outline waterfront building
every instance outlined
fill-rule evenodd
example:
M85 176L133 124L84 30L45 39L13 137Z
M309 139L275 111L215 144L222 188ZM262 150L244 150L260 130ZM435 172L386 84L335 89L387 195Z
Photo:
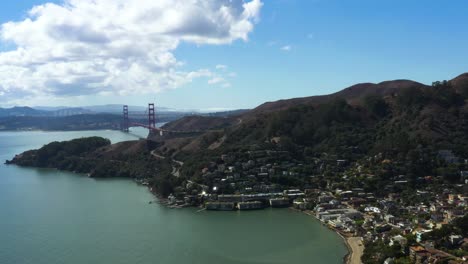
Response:
M254 201L250 202L240 202L237 204L237 208L240 210L248 210L263 209L264 207L262 202L258 201Z

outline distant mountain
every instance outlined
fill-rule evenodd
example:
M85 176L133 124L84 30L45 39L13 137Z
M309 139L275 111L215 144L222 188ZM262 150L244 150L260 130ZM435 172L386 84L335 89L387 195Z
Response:
M40 106L31 107L37 110L55 112L57 111L70 110L74 110L81 109L87 113L92 113L90 112L99 113L122 113L123 108L123 104L109 104L105 105L96 105L76 107L72 107L58 106L56 107ZM161 107L156 104L156 110L159 112L182 112L186 113L197 112L201 112L197 110L173 109L175 108ZM129 105L129 112L143 112L147 111L147 106L139 106Z
M0 131L32 130L57 131L68 131L108 129L120 129L120 126L122 118L120 116L112 114L94 114L90 115L82 114L83 115L63 116L18 116L0 117ZM138 120L141 122L145 120Z
M49 114L45 111L37 110L30 107L15 107L11 108L0 108L0 117L4 117L25 116L46 116Z
M53 111L49 111L49 114L52 116L59 116L57 117L66 116L82 115L87 114L98 114L94 112L83 108L79 108L79 107L77 108L66 108Z
M37 109L26 107L0 108L0 130L29 130L33 129L48 130L64 130L101 129L119 129L122 121L122 105L103 105L101 106L89 106L72 108L52 107L37 107ZM162 107L156 109L156 118L158 123L165 123L173 121L189 116L193 119L198 120L194 115L206 116L214 116L219 117L215 120L207 119L207 123L203 124L202 130L207 127L213 127L220 128L230 124L226 117L242 113L244 110L201 114L194 112L185 112ZM148 119L145 107L133 106L129 106L130 118L132 122L142 123L146 124ZM179 122L180 130L190 130L190 125L186 125L182 128ZM200 126L203 123L193 121Z
M56 107L48 106L32 106L31 108L42 111L55 111L64 109L69 108L71 107L61 106L54 106Z
M106 105L102 105L86 106L81 107L85 109L86 109L93 112L102 113L122 113L123 107L123 105L119 104L110 104ZM140 112L142 111L146 111L147 107L143 106L129 106L129 111L136 111Z
M77 107L75 108L50 107L14 107L12 108L0 108L0 117L17 116L39 117L52 116L67 116L87 114L93 114L93 112L89 110L82 108Z

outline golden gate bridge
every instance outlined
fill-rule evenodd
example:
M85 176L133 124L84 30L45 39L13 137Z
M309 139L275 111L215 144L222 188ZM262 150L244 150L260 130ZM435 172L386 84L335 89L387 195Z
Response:
M129 108L128 105L123 105L123 118L121 126L121 130L125 132L129 132L129 127L142 127L150 130L150 132L158 132L162 136L164 131L171 134L188 134L199 133L204 132L200 130L186 131L182 131L168 130L157 127L156 118L156 109L154 103L149 103L147 109L144 113L145 117L141 118L142 113L138 113L140 114L129 112ZM143 123L145 119L147 120L147 124ZM131 121L135 119L139 121Z
M148 123L146 124L138 122L134 122L130 120L129 114L129 110L128 105L124 105L123 108L123 118L121 128L121 130L125 132L129 132L129 128L132 127L141 127L146 128L152 131L155 131L162 132L162 129L161 129L156 126L156 112L154 103L150 103L149 102L147 111L144 113L147 113L147 117Z

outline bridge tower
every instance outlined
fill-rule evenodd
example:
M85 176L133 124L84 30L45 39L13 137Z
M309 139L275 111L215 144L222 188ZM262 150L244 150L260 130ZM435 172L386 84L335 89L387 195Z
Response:
M124 105L123 108L123 118L121 127L122 131L127 132L129 132L129 122L128 109L128 105Z
M149 103L148 106L148 125L150 129L152 128L156 128L156 120L155 111L155 107L154 103Z

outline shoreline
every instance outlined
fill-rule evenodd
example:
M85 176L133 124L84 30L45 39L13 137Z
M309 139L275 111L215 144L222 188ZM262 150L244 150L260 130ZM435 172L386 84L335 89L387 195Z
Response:
M358 264L362 263L360 260L363 252L359 252L359 256L355 254L357 253L350 244L354 242L348 241L352 238L357 239L363 239L360 237L347 237L337 230L325 224L318 219L312 211L308 210L299 210L289 206L289 209L295 211L300 212L313 217L322 225L330 230L334 231L337 234L343 239L343 242L347 248L348 253L343 256L343 264ZM122 178L132 181L138 185L146 187L147 191L149 191L155 199L148 203L157 203L165 207L170 208L182 208L186 206L170 206L168 200L160 195L151 187L147 185L137 181L131 178ZM94 178L89 176L89 173L84 173L70 172L75 174L85 176L88 178ZM55 168L36 168L39 169L43 169L60 170ZM93 179L99 179L98 177Z
M351 253L348 255L345 263L348 264L358 264L362 263L361 258L363 254L364 247L361 241L362 241L362 237L347 237L343 239L345 239L347 247L348 247ZM352 249L354 245L355 249ZM357 249L359 250L354 250Z
M343 264L362 264L361 258L363 253L363 248L364 250L363 244L359 242L363 237L349 236L349 237L341 233L340 231L325 224L318 219L312 211L308 210L299 210L289 206L289 209L295 211L300 212L313 217L323 226L335 232L339 236L340 236L343 242L346 247L348 252L343 256ZM147 186L149 191L153 194L156 198L157 203L161 204L170 208L172 208L168 206L168 200L164 198L159 195L151 188ZM353 246L357 248L362 248L362 250L353 250ZM176 207L171 207L174 208Z
M344 235L340 231L325 224L318 219L312 211L308 210L299 210L289 206L289 209L295 211L300 212L313 217L322 225L330 230L334 231L337 234L343 239L343 242L347 248L348 253L343 256L343 264L358 264L362 263L360 259L362 255L362 251L358 252L352 249L355 242L349 240L352 239L363 239L360 237L349 237ZM157 203L168 208L182 208L186 206L170 206L167 199L158 194L153 188L147 185L137 181L131 178L122 178L127 179L132 181L138 185L147 187L146 188L156 199L149 202L150 203ZM94 178L89 176L89 173L84 173L70 172L76 174L81 174L89 178ZM42 168L47 169L58 170L57 168ZM364 247L363 246L358 244L358 246ZM97 177L93 179L98 179ZM357 255L355 254L360 253Z
M361 258L363 251L359 250L359 253L355 250L353 250L353 246L363 247L363 245L356 244L354 243L358 242L353 240L360 240L363 238L361 237L355 237L353 236L349 237L344 235L339 231L327 225L322 222L309 210L307 210L303 211L292 208L293 210L301 212L313 217L318 221L320 222L320 224L333 231L341 237L348 251L348 253L344 256L343 257L343 263L346 264L361 264Z

